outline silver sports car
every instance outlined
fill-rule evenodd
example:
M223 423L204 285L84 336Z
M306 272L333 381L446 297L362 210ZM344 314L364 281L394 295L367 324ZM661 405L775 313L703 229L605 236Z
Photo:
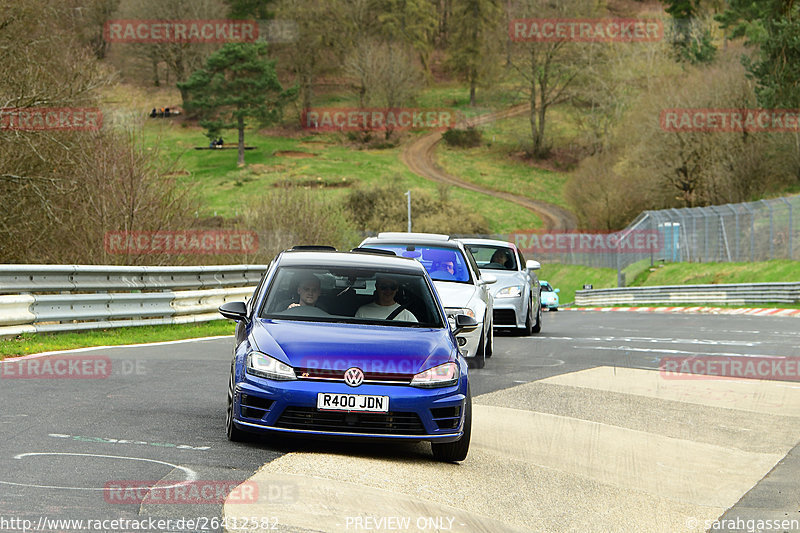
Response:
M472 253L482 273L493 274L498 280L491 287L494 303L493 317L495 328L516 328L523 334L527 335L540 332L542 325L542 313L539 282L535 272L541 265L535 260L525 260L519 249L511 242L486 239L459 239Z

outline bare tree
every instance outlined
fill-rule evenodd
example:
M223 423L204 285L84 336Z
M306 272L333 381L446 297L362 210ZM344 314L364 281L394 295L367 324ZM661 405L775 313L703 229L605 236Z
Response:
M346 7L344 0L332 0L324 3L313 0L279 0L276 6L276 18L295 20L298 30L297 41L275 47L280 56L280 64L287 65L300 89L300 103L303 111L311 109L315 83L323 73L332 71L340 65L341 47L346 29L339 27L335 22L345 13L336 11ZM367 12L359 10L362 15Z
M512 66L523 81L521 89L531 104L530 119L532 146L531 152L534 157L541 158L546 156L550 149L546 137L547 113L551 107L567 101L572 97L571 90L582 73L583 67L592 56L593 43L579 43L563 40L554 42L517 42L512 57ZM511 7L513 14L512 19L521 18L565 18L588 17L595 14L593 5L581 0L570 0L559 2L546 2L542 0L520 0Z
M216 43L165 42L161 43L116 43L112 46L122 49L123 54L131 55L154 69L154 85L161 85L156 66L163 64L174 77L173 82L185 82L191 73L202 66L209 55L215 51L220 45ZM130 0L121 3L114 16L119 19L174 20L224 19L228 9L222 0Z
M345 62L345 71L357 80L356 89L361 107L370 105L388 108L395 108L412 102L422 85L422 75L411 51L399 45L368 40L359 44ZM391 136L392 130L387 128L386 133L387 139Z
M502 43L504 27L501 0L462 0L454 3L449 23L450 27L448 36L449 64L452 70L460 75L469 84L470 106L476 106L476 93L478 86L489 86L495 81Z
M642 98L620 126L618 143L625 148L620 153L619 173L639 177L640 183L652 191L653 207L694 206L746 201L759 197L772 188L791 182L794 136L789 133L733 131L664 131L659 120L662 111L672 109L744 109L757 107L754 88L734 54L723 54L718 65L690 69L679 85L673 84L652 91ZM626 142L622 145L623 134Z
M55 262L64 263L125 262L125 257L106 258L103 254L103 234L108 229L156 229L180 218L182 226L193 221L191 207L173 181L164 178L153 165L157 160L132 138L107 127L99 131L32 131L0 127L0 246L4 262ZM0 48L3 52L4 75L0 77L0 108L98 107L97 90L108 85L110 80L92 52L71 29L69 7L44 0L4 2L0 14Z
M118 7L120 0L63 0L64 7L70 7L72 11L65 11L71 18L71 25L81 41L89 46L97 59L104 59L109 49L110 43L105 39L104 34L105 25L111 18Z

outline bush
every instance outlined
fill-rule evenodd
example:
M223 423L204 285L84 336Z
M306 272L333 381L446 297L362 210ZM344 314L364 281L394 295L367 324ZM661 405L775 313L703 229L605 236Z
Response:
M256 231L259 239L259 252L253 257L247 257L248 262L269 262L278 252L296 245L329 245L341 249L349 249L357 245L360 237L340 205L324 199L320 193L306 188L290 186L279 188L253 200L248 206L244 215L241 229Z
M111 231L196 230L197 222L195 215L198 205L186 189L180 187L174 178L167 177L170 170L159 165L158 147L147 152L136 135L107 131L100 133L71 132L59 140L70 149L68 153L44 135L26 139L51 161L54 168L50 172L34 162L28 168L32 175L40 172L45 175L37 179L0 181L0 193L5 207L0 213L0 247L4 252L4 262L79 264L181 264L193 259L164 255L139 255L109 254L104 247L105 233ZM12 150L17 141L12 140L7 148Z
M408 220L406 190L397 180L377 187L360 187L350 190L344 201L344 208L357 229L363 231L406 231ZM437 196L428 191L420 189L411 189L412 215L412 230L416 232L447 233L489 233L488 225L483 217L448 197L448 188L442 185Z
M481 131L473 127L469 127L466 129L449 129L443 133L442 137L447 144L451 146L466 148L479 146L482 142L482 135Z

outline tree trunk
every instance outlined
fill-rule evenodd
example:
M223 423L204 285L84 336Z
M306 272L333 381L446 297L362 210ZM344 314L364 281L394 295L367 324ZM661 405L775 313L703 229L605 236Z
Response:
M537 68L536 53L532 44L530 51L530 102L530 123L532 139L532 155L536 156L541 150L541 144L542 140L539 134L537 108L537 91L536 80Z
M313 75L307 71L302 73L303 99L302 105L303 111L307 111L311 109L311 102L313 94Z
M244 133L244 119L242 115L237 118L238 138L238 166L242 168L245 164L244 155L245 138Z
M476 88L474 79L472 79L470 83L470 106L473 107L476 105Z
M548 151L545 141L545 129L546 111L546 107L544 103L542 103L539 109L538 132L537 136L538 140L539 148L535 154L537 158L542 158L546 156Z

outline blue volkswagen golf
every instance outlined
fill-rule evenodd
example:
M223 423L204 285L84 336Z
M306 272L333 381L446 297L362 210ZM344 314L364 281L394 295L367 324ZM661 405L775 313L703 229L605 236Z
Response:
M468 452L471 428L471 401L466 362L459 352L454 334L478 327L474 318L458 314L449 322L424 266L412 259L397 257L392 253L357 249L350 252L297 247L277 255L248 303L230 302L219 308L222 315L237 321L234 352L228 389L227 438L238 442L254 431L323 437L431 441L434 458L448 462L465 460Z

